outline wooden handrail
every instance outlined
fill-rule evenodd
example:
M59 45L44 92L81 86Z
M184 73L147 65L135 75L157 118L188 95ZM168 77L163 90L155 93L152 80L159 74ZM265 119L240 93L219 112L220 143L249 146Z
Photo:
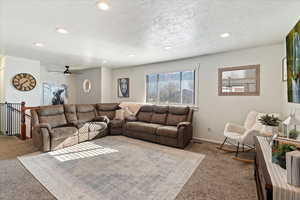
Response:
M26 112L25 102L21 102L21 132L20 136L21 134L21 139L24 140L26 140L26 120L25 115L26 117L25 113L26 115L25 110Z

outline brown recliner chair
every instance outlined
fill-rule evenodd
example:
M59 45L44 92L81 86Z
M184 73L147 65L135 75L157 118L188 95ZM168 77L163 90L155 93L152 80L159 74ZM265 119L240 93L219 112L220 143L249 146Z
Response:
M124 132L123 134L127 136L145 140L154 142L175 147L183 148L189 143L192 138L193 132L192 122L193 116L193 110L188 107L170 106L164 106L146 105L141 107L136 117L132 117L127 120L124 126Z

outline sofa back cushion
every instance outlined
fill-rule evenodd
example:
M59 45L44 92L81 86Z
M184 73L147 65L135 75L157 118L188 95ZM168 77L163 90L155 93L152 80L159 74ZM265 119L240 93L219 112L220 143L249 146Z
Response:
M78 120L76 110L76 105L72 104L65 104L64 107L66 119L68 123L76 123Z
M153 110L153 106L149 105L145 105L141 107L137 115L137 117L138 121L147 122L151 122L152 118Z
M188 115L189 111L189 107L170 106L169 109L169 113L167 117L167 125L174 126L175 126L179 123L187 120Z
M151 123L160 124L165 124L166 122L167 115L168 111L168 106L155 106L157 105L153 106L153 112L151 120Z
M92 121L95 119L96 115L96 110L94 106L90 104L79 104L81 105L76 105L77 118L80 123L82 123Z
M56 105L54 106L46 106L36 110L39 119L39 123L46 123L50 124L51 127L54 128L68 124L67 123L67 122L64 111L64 106L62 105Z
M104 103L102 104L96 104L97 112L98 115L101 116L106 116L111 120L113 120L114 119L116 114L116 110L120 109L119 108L119 104L117 103Z

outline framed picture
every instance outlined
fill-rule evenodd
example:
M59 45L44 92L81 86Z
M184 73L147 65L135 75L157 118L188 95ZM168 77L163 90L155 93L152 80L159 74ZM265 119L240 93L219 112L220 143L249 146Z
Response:
M53 105L64 104L68 103L68 89L67 85L63 84L61 85L57 85L49 83L43 83L43 105Z
M288 76L287 75L287 58L286 57L282 59L282 81L287 81Z
M300 103L300 20L296 25L290 32L286 38L287 60L287 74L288 98L288 102L293 103Z
M129 98L129 78L119 78L118 81L118 98Z
M260 65L258 64L256 65L252 65L232 67L219 68L218 71L218 92L219 96L259 96L260 94Z

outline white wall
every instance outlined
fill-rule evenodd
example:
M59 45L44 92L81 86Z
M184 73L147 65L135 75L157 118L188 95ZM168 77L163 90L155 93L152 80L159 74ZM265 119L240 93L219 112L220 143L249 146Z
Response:
M68 86L68 94L69 96L68 101L67 103L71 104L75 104L76 102L76 92L77 88L76 87L76 76L77 75L73 74L69 76L64 75L62 72L49 72L45 66L41 66L41 75L40 73L41 79L41 104L43 101L43 91L42 84L46 82L47 83L58 85L60 85L64 84Z
M83 70L78 73L82 73L80 74L76 74L76 103L81 104L89 104L101 102L101 68L97 68L95 69ZM84 93L83 91L83 87L82 85L84 80L86 80L86 79L90 80L92 85L91 91L88 93Z
M39 106L40 104L40 61L32 60L23 58L19 58L10 56L4 56L3 58L4 74L4 100L11 103L19 103L23 101L25 101L28 107L29 106ZM18 90L13 87L12 82L12 78L19 73L29 73L34 76L37 82L36 86L33 90L24 92Z
M112 101L112 69L105 67L101 67L101 103L111 103Z
M196 88L199 110L195 112L194 123L194 137L218 141L223 140L223 130L226 122L231 122L242 123L250 110L256 110L262 112L276 112L281 113L282 105L281 61L284 47L283 44L281 44L241 50L218 54L204 56L183 60L146 65L138 67L133 67L113 70L113 101L124 101L125 99L117 99L117 78L130 77L130 98L126 99L127 101L145 102L146 92L145 87L145 75L152 72L173 71L191 69L195 69L199 63L201 65L198 73L199 83ZM218 96L218 68L237 66L250 65L253 64L261 64L261 92L260 96Z
M0 57L0 103L3 103L5 101L4 96L4 75L3 60L1 56Z

